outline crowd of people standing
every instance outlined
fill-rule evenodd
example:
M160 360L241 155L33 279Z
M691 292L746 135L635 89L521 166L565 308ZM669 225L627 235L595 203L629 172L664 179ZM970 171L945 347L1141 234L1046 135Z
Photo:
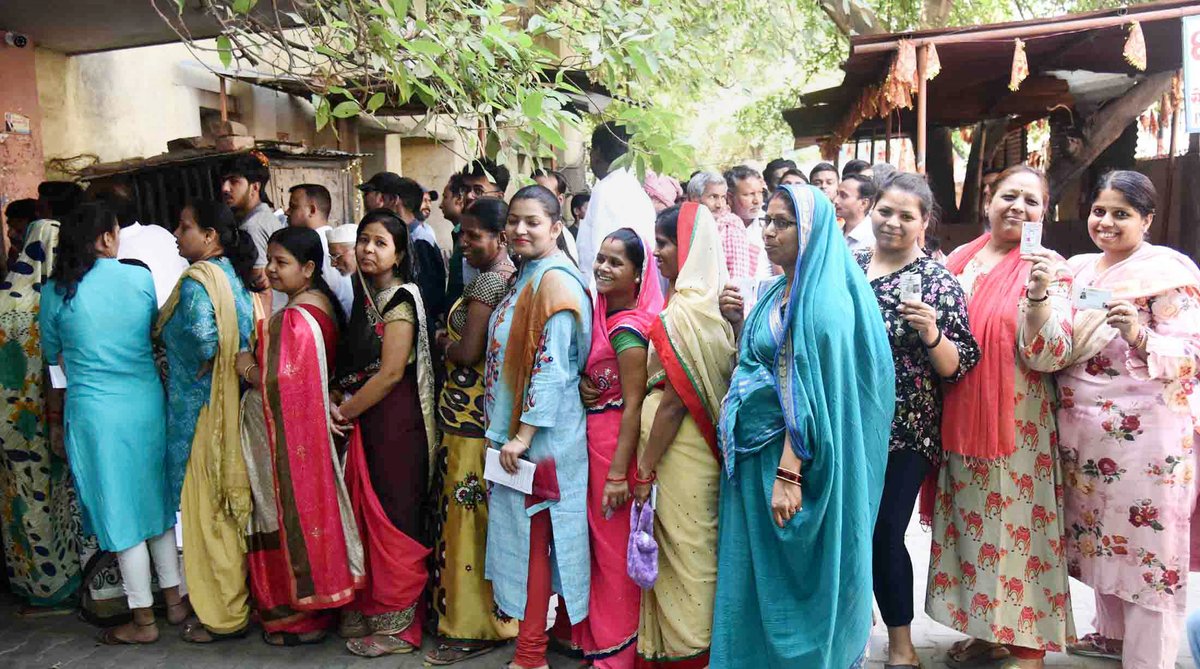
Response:
M1097 183L1086 229L1099 252L1069 258L1021 243L1025 227L1045 221L1050 189L1042 172L1018 164L997 175L988 192L984 233L942 257L930 224L938 208L924 177L858 161L803 172L791 161L694 174L686 183L614 167L629 143L622 127L604 123L592 135L592 170L598 180L588 198L572 197L561 173L540 171L506 200L511 174L488 159L471 162L438 192L388 172L359 185L368 213L356 224L330 225L331 194L314 183L292 187L282 220L264 194L270 171L257 153L235 157L222 174L223 201L190 201L173 232L137 222L127 189L46 183L21 226L0 297L0 386L6 400L0 518L10 585L35 616L105 599L81 567L91 549L117 556L109 571L133 617L104 631L105 644L141 644L157 640L156 599L187 642L210 643L245 636L255 620L269 645L319 644L334 630L359 657L412 653L433 633L427 663L450 665L516 641L510 669L541 669L552 640L598 667L862 667L876 603L888 633L887 667L920 667L912 636L915 577L904 539L914 509L932 530L925 612L968 637L947 653L957 666L1006 658L1014 667L1042 667L1047 651L1115 657L1132 669L1171 668L1181 642L1195 497L1196 379L1200 362L1200 270L1183 254L1145 241L1158 204L1152 183L1137 172L1113 171ZM1096 590L1096 633L1076 638L1068 577ZM426 220L435 200L455 229L446 255ZM174 540L181 517L182 570Z

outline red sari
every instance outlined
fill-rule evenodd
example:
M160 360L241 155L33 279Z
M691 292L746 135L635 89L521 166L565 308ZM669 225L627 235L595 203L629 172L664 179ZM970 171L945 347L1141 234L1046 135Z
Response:
M328 628L333 620L329 612L350 602L364 581L363 552L329 423L328 373L332 362L337 329L329 316L313 305L298 305L258 323L257 357L262 377L263 393L249 392L243 404L243 441L255 499L248 556L252 596L264 629L270 633L306 634ZM262 405L263 430L255 423L257 403Z
M586 368L588 377L601 394L596 405L587 410L587 441L589 458L588 515L591 556L591 586L588 617L572 628L572 641L598 669L633 669L635 658L635 642L638 628L641 590L628 576L626 558L630 526L631 503L627 503L606 518L603 506L603 492L617 446L624 408L617 353L612 344L612 338L624 330L646 341L652 323L662 310L663 300L657 268L651 249L644 243L644 258L639 295L633 308L609 314L605 295L597 295L593 318L592 345Z

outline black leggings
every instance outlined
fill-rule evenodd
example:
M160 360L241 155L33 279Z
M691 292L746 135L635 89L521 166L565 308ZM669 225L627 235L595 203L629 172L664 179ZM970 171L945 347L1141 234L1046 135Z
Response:
M889 452L882 499L873 537L873 561L874 593L884 621L888 627L900 627L909 625L913 618L913 567L905 542L905 532L911 518L920 488L932 465L928 459L915 451L908 449Z

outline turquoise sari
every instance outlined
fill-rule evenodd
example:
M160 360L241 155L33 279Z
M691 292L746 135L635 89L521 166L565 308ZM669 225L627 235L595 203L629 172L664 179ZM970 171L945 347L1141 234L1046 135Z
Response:
M864 274L854 262L836 225L831 202L817 190L807 186L780 188L794 206L799 229L800 253L789 300L783 301L787 280L782 276L769 285L748 318L741 338L738 364L721 412L720 435L726 473L720 496L718 572L711 659L713 667L847 669L861 664L872 624L871 540L882 490L894 404L894 371L890 348L876 299ZM770 503L786 434L803 465L803 508L781 529L773 522Z

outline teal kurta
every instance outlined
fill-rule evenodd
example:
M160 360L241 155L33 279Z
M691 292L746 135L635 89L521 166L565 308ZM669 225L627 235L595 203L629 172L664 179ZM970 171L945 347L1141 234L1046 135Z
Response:
M872 624L872 536L882 490L894 404L894 371L888 339L873 291L850 255L836 227L829 199L811 187L787 187L799 224L800 254L789 300L784 301L785 277L769 285L745 323L737 366L722 411L720 431L726 475L720 495L717 587L711 653L712 667L758 669L846 669L861 664ZM803 507L782 529L774 523L770 504L786 433L803 466Z
M561 498L557 503L548 503L553 533L552 560L554 590L562 595L572 624L587 616L590 585L590 561L586 507L588 471L585 413L577 386L590 350L592 314L580 272L562 252L551 257L523 264L511 291L496 308L490 320L485 373L486 436L492 448L500 448L508 439L513 403L522 403L520 421L539 428L524 458L535 462L554 457ZM490 492L485 577L492 582L497 605L505 614L522 620L526 607L531 515L547 507L546 502L526 509L526 494L495 484ZM535 289L548 271L565 272L582 318L566 310L549 317L543 332L536 365L525 397L515 397L500 379L518 296L532 282Z
M50 364L56 362L61 354L68 378L65 409L65 446L86 521L103 550L119 552L164 532L175 524L174 508L169 506L166 479L165 393L155 366L150 331L157 316L157 301L152 275L143 268L121 264L117 259L99 258L77 286L76 295L67 303L53 280L43 289L39 319L44 357Z
M177 509L199 412L208 403L211 393L211 372L199 376L199 370L216 356L218 345L217 325L212 302L204 288L193 279L185 278L174 288L180 295L178 306L162 330L161 339L165 345L168 364L167 395L167 482L170 495L168 502L172 509ZM200 262L215 262L225 273L231 286L237 313L240 350L248 350L254 323L252 298L228 259L223 257Z

